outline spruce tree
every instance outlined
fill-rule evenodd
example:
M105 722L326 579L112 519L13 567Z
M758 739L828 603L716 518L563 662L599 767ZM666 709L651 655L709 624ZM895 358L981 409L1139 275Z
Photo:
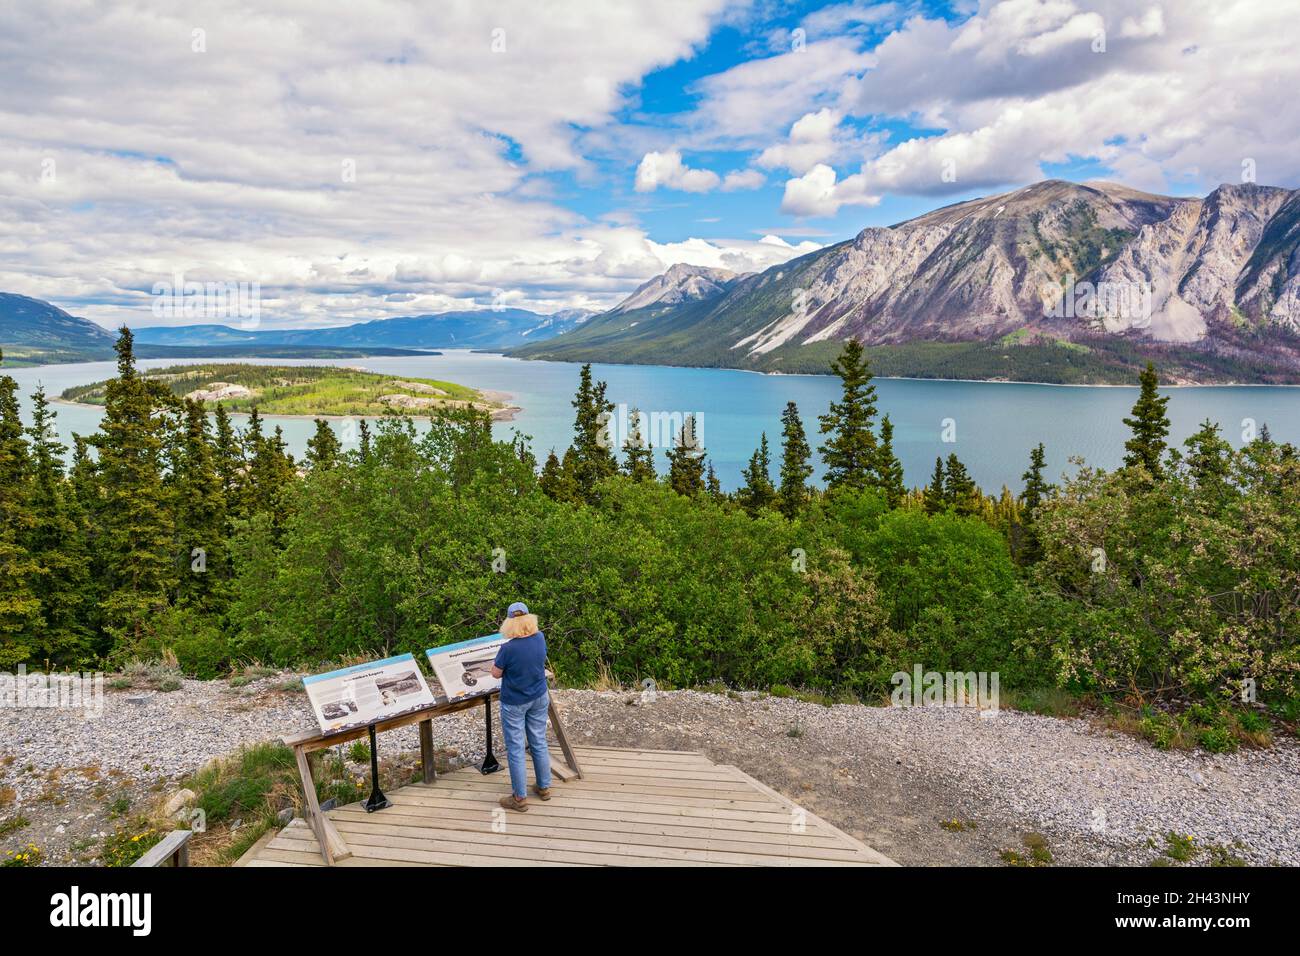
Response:
M363 418L359 420L359 438L358 457L360 462L364 464L369 460L371 451L371 439L369 427L366 419Z
M241 479L243 466L243 457L238 438L223 404L218 402L215 407L215 437L213 451L213 465L220 481L222 493L228 514L232 515L237 508L239 492L238 486Z
M102 488L101 538L97 546L102 551L105 592L102 601L103 626L114 641L114 652L130 652L135 642L149 631L159 611L166 607L177 576L173 557L174 529L171 498L162 474L166 424L157 406L158 392L135 371L132 332L123 326L116 344L118 375L106 385L105 411L95 443L99 456L98 470Z
M726 496L723 492L713 464L710 460L708 467L705 482L706 493L712 501L721 503L726 500Z
M942 513L947 507L945 495L945 475L942 457L936 457L936 461L930 484L924 489L923 500L925 511L929 514L935 514Z
M794 519L802 510L810 497L806 481L814 472L810 462L811 451L795 402L788 402L782 414L782 462L780 470L779 509L789 519Z
M1047 482L1043 474L1045 467L1045 447L1041 442L1031 452L1029 469L1021 475L1025 485L1020 499L1021 511L1010 523L1011 537L1016 559L1023 565L1033 564L1041 559L1043 552L1042 543L1035 524L1041 506L1055 490L1055 486Z
M625 458L624 473L635 481L650 481L655 480L654 452L642 432L640 425L641 412L635 408L630 411L629 431L623 447Z
M748 465L742 472L744 483L737 493L737 499L748 514L752 517L775 503L777 494L770 478L770 453L765 431L761 436L760 446L753 454Z
M326 471L338 465L341 455L341 444L330 425L324 419L314 419L315 433L308 441L304 463L313 471Z
M89 574L81 510L71 485L64 479L63 458L67 448L58 440L54 414L41 387L33 394L33 423L27 433L30 439L32 471L30 506L32 521L26 547L38 570L33 587L42 609L42 617L34 632L34 645L37 655L64 665L78 666L91 660L94 651L88 610Z
M559 473L559 495L557 499L574 503L582 501L579 494L576 475L578 466L576 451L570 446L565 452L561 460L561 465Z
M965 515L975 515L979 513L983 502L979 491L964 465L960 461L954 452L947 459L944 478L944 501L947 506L953 508L957 513Z
M1020 499L1025 520L1029 522L1033 521L1042 502L1048 498L1056 487L1044 479L1045 459L1045 446L1040 442L1031 452L1029 469L1021 475L1025 484Z
M539 486L542 491L553 500L560 501L566 500L564 486L561 463L553 448L543 466L539 480Z
M287 452L281 429L278 425L270 436L265 435L258 410L254 408L250 414L249 429L244 437L245 453L248 464L242 485L243 513L248 516L265 512L272 515L274 525L279 529L287 518L285 511L287 504L284 493L296 478L296 469L292 458Z
M180 574L178 585L178 602L216 610L227 573L225 497L222 493L222 481L216 470L213 445L203 402L185 401L185 431L174 484L176 499L176 525Z
M882 417L880 441L877 451L875 470L879 484L888 505L891 509L899 507L905 494L903 467L896 455L893 446L893 426L890 418L887 414Z
M1132 431L1133 435L1125 444L1127 453L1123 461L1126 468L1143 467L1151 478L1159 481L1164 475L1162 459L1166 450L1166 441L1170 428L1170 422L1165 411L1170 398L1158 394L1158 376L1153 364L1149 362L1140 376L1140 395L1131 412L1131 416L1122 420Z
M842 394L840 402L832 402L827 413L820 418L822 434L830 436L819 450L827 468L825 479L828 492L844 489L860 490L878 484L875 468L877 461L877 442L872 430L876 407L876 394L868 362L861 344L853 338L846 342L842 353L831 365L832 371L842 379Z
M33 658L37 651L34 632L42 623L40 601L35 587L40 569L24 545L33 527L33 517L30 505L31 464L18 409L16 381L10 376L0 376L0 667L7 669Z
M705 490L704 481L704 453L696 439L694 416L688 415L684 421L676 442L668 454L669 464L669 484L679 495L694 496Z
M582 366L578 391L571 404L575 410L574 435L574 476L578 494L582 500L590 502L594 499L596 483L617 473L618 468L612 445L611 415L616 407L606 399L606 382L593 383L590 362Z
M1207 418L1201 425L1198 431L1185 440L1184 444L1188 451L1187 460L1188 468L1198 487L1205 491L1223 490L1228 484L1231 471L1232 448L1230 444L1222 438L1219 426Z

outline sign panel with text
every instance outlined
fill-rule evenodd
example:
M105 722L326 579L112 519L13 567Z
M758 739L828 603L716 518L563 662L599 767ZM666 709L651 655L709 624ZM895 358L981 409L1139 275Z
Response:
M500 633L429 649L426 652L432 670L446 698L451 701L492 693L500 688L500 679L492 677L491 670L498 650L507 640Z
M330 733L383 720L435 704L435 700L413 655L408 653L374 662L367 663L304 678L303 682L311 705L323 732Z

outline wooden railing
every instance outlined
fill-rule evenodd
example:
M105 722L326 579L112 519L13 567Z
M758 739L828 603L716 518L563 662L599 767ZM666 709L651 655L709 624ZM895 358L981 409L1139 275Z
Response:
M169 833L157 844L150 849L131 866L138 867L158 867L167 866L184 867L189 865L188 843L192 835L191 830L174 830Z

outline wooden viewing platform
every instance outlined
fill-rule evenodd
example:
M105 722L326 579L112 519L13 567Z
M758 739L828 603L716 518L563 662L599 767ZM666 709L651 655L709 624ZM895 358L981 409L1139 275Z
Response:
M352 853L336 866L697 865L893 865L893 861L806 811L735 767L716 765L697 752L576 747L583 770L582 779L555 780L549 803L530 795L527 813L501 811L496 801L509 790L507 770L486 777L474 766L439 775L434 783L415 783L387 792L393 806L369 815L359 802L326 813ZM282 830L264 835L237 863L242 866L324 866L315 834L305 820L298 817Z

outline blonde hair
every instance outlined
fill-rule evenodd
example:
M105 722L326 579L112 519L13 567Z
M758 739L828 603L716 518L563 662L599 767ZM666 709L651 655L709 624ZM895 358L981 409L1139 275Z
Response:
M527 637L538 632L539 628L537 614L526 614L508 618L500 625L500 632L502 636L509 639Z

